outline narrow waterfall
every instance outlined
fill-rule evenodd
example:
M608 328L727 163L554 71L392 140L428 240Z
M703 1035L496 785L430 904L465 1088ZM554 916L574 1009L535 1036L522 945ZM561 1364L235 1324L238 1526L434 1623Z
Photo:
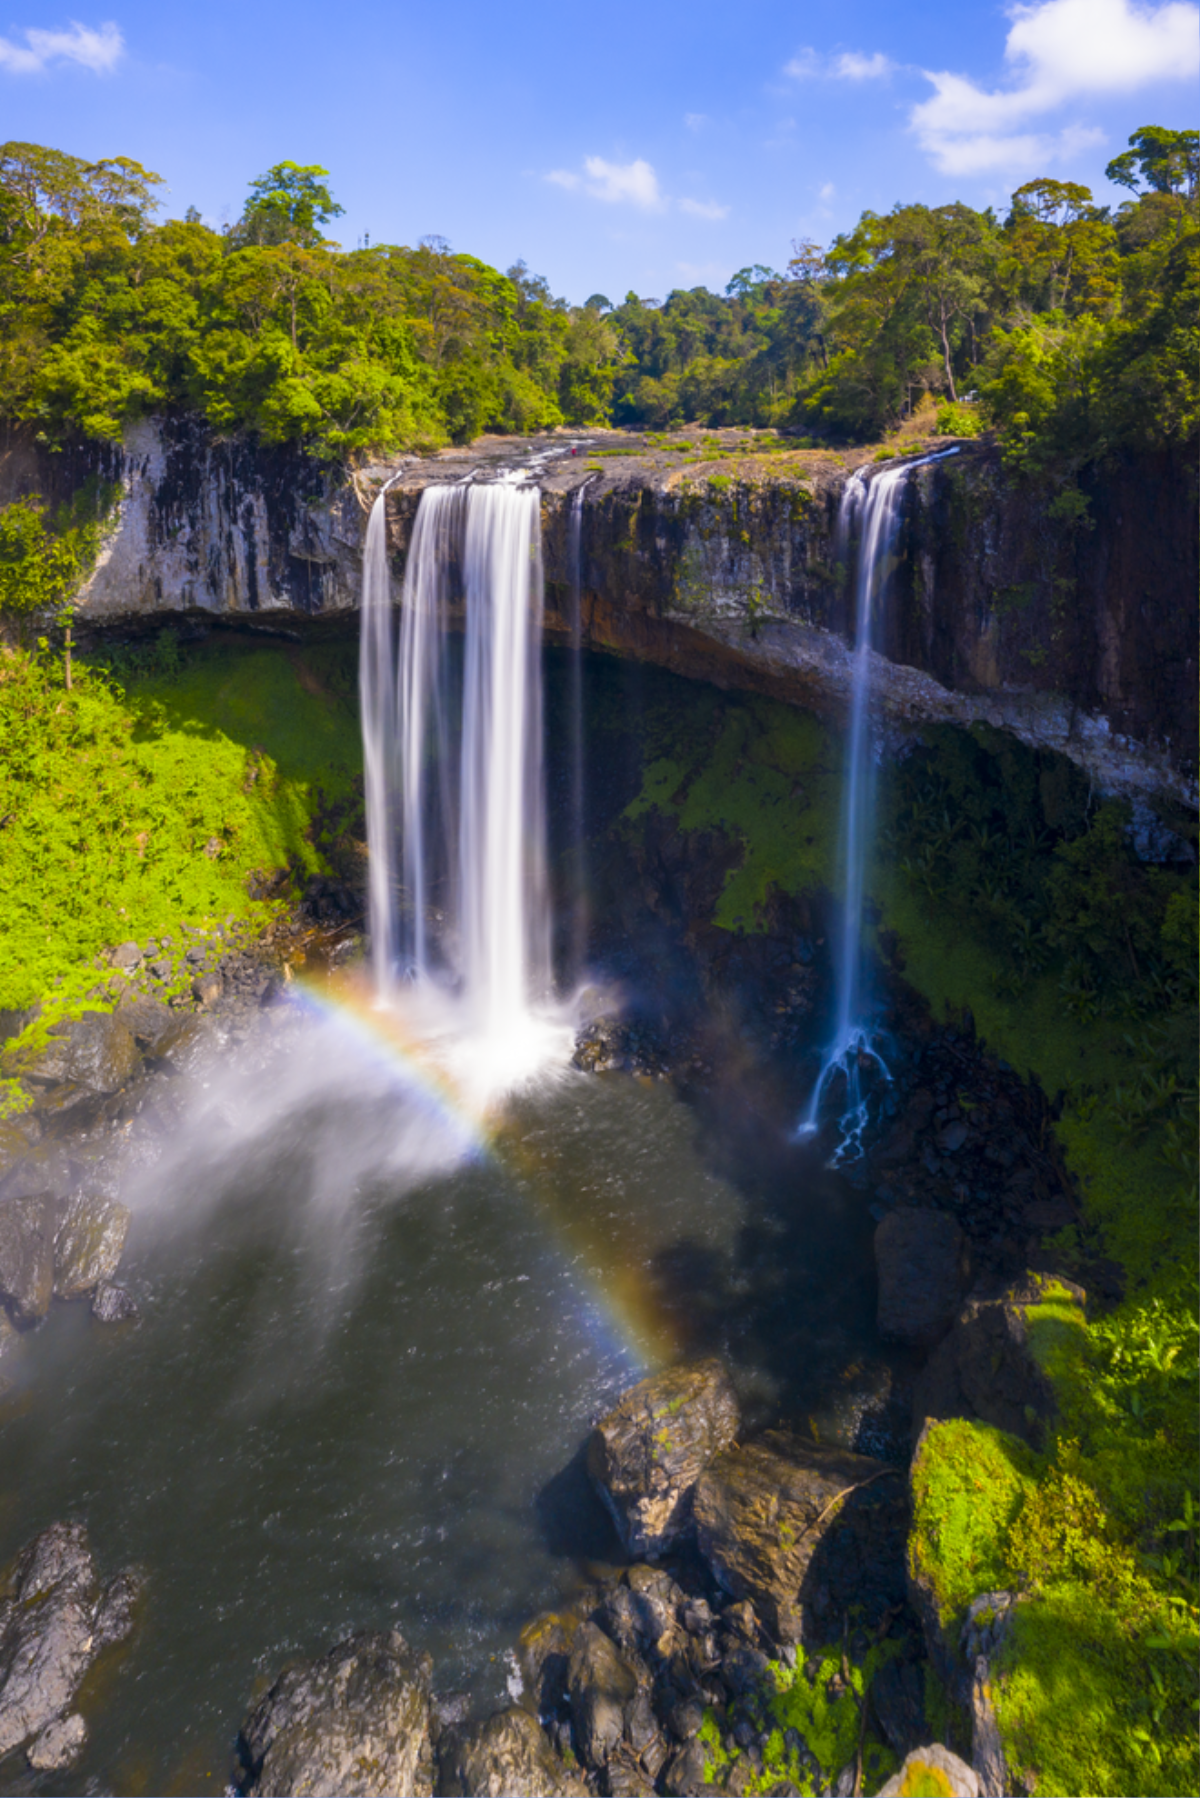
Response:
M571 863L571 909L568 954L568 978L578 978L584 966L588 929L585 809L584 710L582 633L583 549L584 502L588 479L573 492L568 522L568 615L570 660L568 690L569 716L569 839Z
M872 670L876 633L883 620L892 575L905 489L911 470L956 452L952 449L881 471L868 482L862 469L853 473L843 492L835 534L840 556L847 560L856 526L860 526L854 597L854 646L841 825L840 857L843 874L843 911L835 967L836 1004L833 1036L797 1135L811 1135L819 1128L825 1098L840 1075L846 1087L839 1116L840 1140L834 1160L850 1159L858 1152L866 1119L868 1077L890 1078L870 1024L868 996L864 992L863 922L866 872L874 838L876 776L870 717Z
M382 495L375 502L366 539L360 669L370 862L370 917L376 990L382 999L397 1000L406 991L454 1006L451 1034L491 1048L495 1073L517 1076L527 1067L551 981L542 755L541 633L543 596L539 488L515 476L486 484L425 489L414 524L403 590L398 646L392 616ZM448 625L461 602L465 638L462 658L451 653Z

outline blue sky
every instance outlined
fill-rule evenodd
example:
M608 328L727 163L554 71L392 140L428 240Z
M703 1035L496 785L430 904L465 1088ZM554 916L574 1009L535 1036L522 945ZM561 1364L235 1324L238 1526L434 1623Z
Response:
M129 154L165 176L169 214L194 203L213 224L238 216L249 181L280 158L324 164L346 213L332 233L340 239L409 242L433 232L503 268L519 256L574 302L596 292L663 297L674 286L722 287L732 271L754 261L782 268L793 237L828 241L868 207L885 210L898 200L1002 205L1014 186L1041 173L1086 182L1105 200L1125 197L1104 182L1102 168L1141 124L1196 125L1200 11L1192 0L1042 0L1007 6L950 0L903 6L878 0L739 0L647 4L645 0L521 0L514 5L363 0L342 12L301 0L208 0L204 8L105 0L105 13L65 12L8 0L18 10L0 29L0 136L47 143L87 158Z

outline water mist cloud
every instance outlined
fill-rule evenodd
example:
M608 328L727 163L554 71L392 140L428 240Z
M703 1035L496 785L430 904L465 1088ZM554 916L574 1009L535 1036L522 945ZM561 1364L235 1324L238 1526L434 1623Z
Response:
M936 92L911 111L910 126L937 169L947 174L976 174L995 169L1013 170L1072 156L1104 139L1100 131L1076 124L1051 133L1020 129L1074 100L1133 92L1158 80L1194 79L1200 68L1200 8L1183 0L1170 0L1159 6L1139 6L1132 0L1043 0L1042 4L1016 6L1004 53L1016 79L1010 87L990 91L952 71L924 71Z
M69 62L80 64L98 74L110 73L123 56L125 47L122 33L115 23L108 21L95 30L73 21L69 29L56 31L31 28L23 29L24 47L7 38L0 37L0 68L12 74L27 75L44 73L51 64Z

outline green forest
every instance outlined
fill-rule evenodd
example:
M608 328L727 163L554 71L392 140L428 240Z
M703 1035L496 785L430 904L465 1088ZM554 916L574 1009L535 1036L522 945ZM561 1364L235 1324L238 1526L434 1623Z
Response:
M31 143L0 145L0 415L54 447L76 437L117 439L128 422L149 412L198 411L220 432L245 431L329 458L466 441L481 433L611 425L659 428L684 422L765 426L822 443L876 441L931 394L942 404L942 428L964 435L995 427L1011 459L1082 462L1116 447L1167 444L1196 430L1198 351L1197 133L1144 127L1105 172L1131 193L1114 211L1079 184L1040 178L1017 189L1004 218L957 203L869 212L828 247L797 242L782 273L760 264L738 271L721 296L700 288L614 304L600 293L571 306L519 262L503 273L433 237L411 247L368 243L346 250L326 235L341 212L321 167L281 162L252 184L238 222L215 232L195 212L158 222L155 174L124 156L92 163Z

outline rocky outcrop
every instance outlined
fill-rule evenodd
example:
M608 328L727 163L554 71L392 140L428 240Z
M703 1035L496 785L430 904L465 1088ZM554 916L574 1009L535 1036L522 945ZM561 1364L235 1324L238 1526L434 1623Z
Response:
M446 1798L511 1798L514 1793L525 1798L588 1798L589 1788L583 1780L573 1775L553 1748L535 1718L518 1706L495 1714L476 1727L448 1730L439 1743L439 1791Z
M702 1469L737 1437L740 1416L737 1398L727 1374L718 1360L672 1368L626 1391L615 1409L597 1423L587 1445L587 1472L614 1519L625 1546L632 1555L654 1558L677 1540L690 1523L692 1493Z
M26 1196L14 1196L0 1200L0 1299L19 1328L39 1322L49 1309L54 1287L54 1241L56 1222L56 1209L53 1194L42 1192Z
M290 1668L279 1678L243 1725L238 1744L243 1772L241 1790L258 1798L386 1798L397 1793L429 1798L433 1790L429 1658L413 1654L398 1631L362 1633L336 1646L320 1659Z
M720 1455L698 1480L694 1503L697 1545L723 1589L737 1598L750 1600L776 1641L823 1640L834 1613L845 1614L847 1590L870 1588L881 1608L901 1595L906 1510L902 1478L873 1458L812 1444L783 1431L769 1431L759 1440Z
M940 1341L954 1323L964 1285L964 1247L962 1233L956 1221L942 1212L900 1207L884 1218L875 1232L874 1251L879 1285L877 1320L881 1336L927 1349Z
M130 1221L130 1213L124 1205L100 1195L77 1193L69 1202L56 1234L54 1252L54 1295L67 1301L93 1294L102 1285L114 1290L109 1284L119 1265Z
M54 1524L30 1543L18 1558L5 1591L0 1589L0 1759L23 1745L35 1771L62 1769L78 1756L86 1736L85 1720L73 1707L86 1672L101 1651L126 1637L132 1628L141 1581L130 1571L102 1590L82 1524Z

